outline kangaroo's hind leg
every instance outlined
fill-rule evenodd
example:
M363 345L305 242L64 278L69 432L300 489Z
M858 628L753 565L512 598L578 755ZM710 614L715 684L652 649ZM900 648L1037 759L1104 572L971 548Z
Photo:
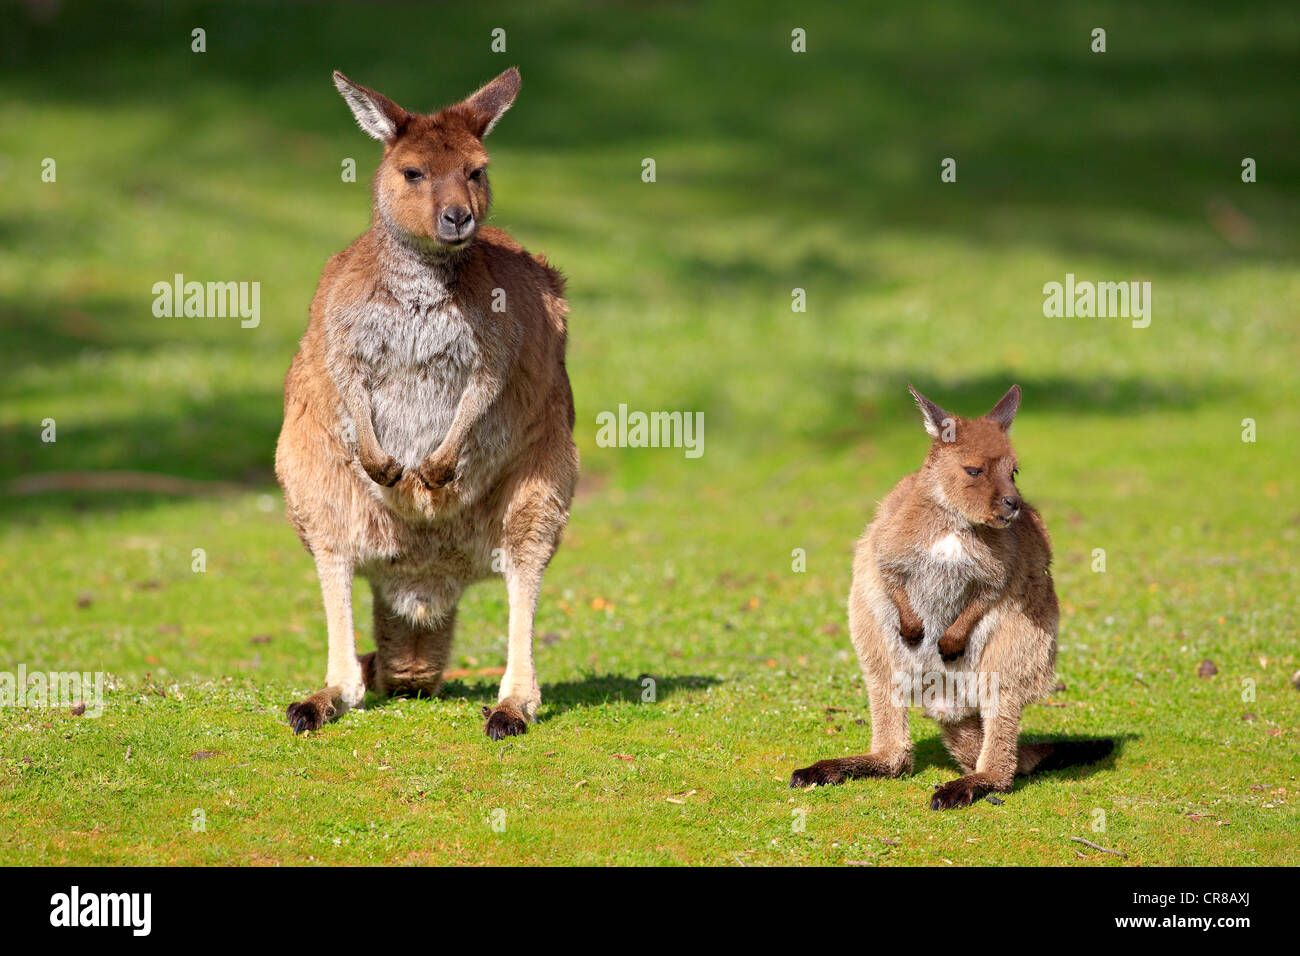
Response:
M854 646L858 653L868 691L871 720L871 750L865 754L822 760L793 772L790 787L833 784L860 777L900 777L912 770L912 744L905 701L896 693L893 671L881 626L874 613L855 587L850 600L850 628Z
M351 559L338 553L321 549L314 553L326 614L329 649L326 686L303 700L289 705L287 712L288 722L296 733L316 730L327 721L358 705L364 697L366 687L361 664L356 655L351 596L353 568Z
M1017 740L1021 715L1019 706L1003 701L995 710L982 717L982 738L973 771L936 789L931 799L931 810L941 810L970 805L990 793L1010 791L1021 756ZM965 769L969 769L962 755L957 757Z
M534 620L544 572L559 544L566 522L577 470L576 451L567 435L538 443L534 459L510 489L503 518L504 572L509 604L507 663L495 708L484 708L485 733L494 740L527 732L527 722L535 719L541 698L533 657Z
M941 724L941 732L945 746L964 773L971 773L975 771L983 744L983 720L978 716L970 716L955 722Z

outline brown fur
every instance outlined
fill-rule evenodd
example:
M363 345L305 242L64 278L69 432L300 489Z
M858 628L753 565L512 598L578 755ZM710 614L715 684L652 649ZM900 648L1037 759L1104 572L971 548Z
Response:
M318 565L331 646L325 688L287 711L295 731L311 730L357 704L367 688L385 694L436 693L450 652L457 602L466 585L504 570L510 609L507 671L486 730L493 738L524 732L541 699L531 657L533 618L544 569L559 544L577 476L573 402L565 367L566 309L561 275L499 230L483 225L490 202L483 137L513 101L520 77L512 68L459 105L428 116L408 113L391 101L336 74L335 81L364 130L385 144L373 184L374 216L370 230L328 261L312 304L309 324L285 381L285 419L276 452L276 471L285 495L289 518ZM354 573L369 579L374 597L374 652L357 659L352 621L351 584Z
M1016 774L1027 774L1055 757L1075 761L1097 759L1110 751L1109 740L1082 745L1017 743L1021 711L1053 687L1058 607L1050 573L1050 540L1040 515L1021 498L1014 482L1018 463L1007 434L1021 397L1014 386L986 417L972 420L955 418L913 390L932 444L921 470L902 479L880 504L876 517L858 543L849 606L850 629L868 687L873 745L869 754L822 761L794 772L790 786L830 784L857 777L898 777L912 771L912 747L905 701L897 695L900 676L922 675L953 683L966 678L996 681L996 698L963 704L926 704L926 710L941 723L945 745L967 775L937 789L930 802L933 810L965 805L991 792L1009 790Z

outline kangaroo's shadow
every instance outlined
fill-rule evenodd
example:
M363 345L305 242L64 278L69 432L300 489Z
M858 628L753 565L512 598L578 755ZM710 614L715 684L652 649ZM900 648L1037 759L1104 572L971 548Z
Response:
M1049 742L1070 745L1098 745L1109 740L1113 745L1109 752L1089 762L1045 767L1032 771L1028 776L1017 776L1017 788L1045 775L1063 775L1069 779L1085 779L1099 772L1113 770L1118 759L1129 742L1140 738L1139 734L1130 732L1102 737L1087 735L1060 734L1020 736L1021 741L1027 743Z
M679 692L709 687L723 682L720 678L700 675L680 675L658 676L643 673L633 677L617 675L590 675L578 680L545 684L541 686L542 705L536 719L541 724L573 709L612 703L653 703ZM460 699L478 701L490 705L495 702L499 684L491 679L481 679L468 682L462 679L452 679L445 682L438 696L445 699ZM377 698L370 696L367 707L381 707L394 698Z
M1101 745L1105 740L1113 743L1111 751L1091 762L1051 766L1031 771L1028 775L1017 775L1014 787L1015 791L1047 775L1065 774L1069 779L1084 779L1096 773L1106 770L1113 770L1116 762L1128 742L1139 739L1140 735L1131 732L1103 737L1084 735L1058 734L1020 734L1019 743L1051 743L1069 745ZM957 762L947 751L940 736L936 736L917 743L914 750L914 769L918 770L925 767L934 766L960 773Z

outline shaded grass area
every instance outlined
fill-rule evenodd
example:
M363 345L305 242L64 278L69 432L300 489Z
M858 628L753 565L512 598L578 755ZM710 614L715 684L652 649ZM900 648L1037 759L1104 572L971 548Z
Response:
M1071 11L951 4L851 15L833 4L596 6L72 5L46 26L7 6L0 65L0 484L47 472L133 470L238 486L236 493L183 497L138 493L0 494L0 667L109 672L105 715L0 708L0 855L6 862L819 863L1140 865L1294 862L1300 695L1296 690L1297 402L1297 146L1294 82L1298 19L1285 3L1242 10L1103 4ZM496 695L490 668L504 663L505 589L489 581L466 596L453 665L467 671L440 700L380 701L307 739L290 736L282 708L321 679L325 630L313 569L284 518L270 472L283 381L322 262L365 227L375 145L357 131L327 79L334 66L416 109L451 101L514 62L524 91L491 139L496 222L567 271L573 308L570 357L585 478L565 545L550 570L537 623L544 710L529 735L498 746L483 738L477 709ZM851 545L879 497L925 453L906 382L962 415L982 412L1015 380L1027 396L1015 433L1025 491L1052 528L1063 611L1059 694L1026 714L1024 732L1041 737L1115 735L1124 746L1108 763L1024 782L1004 803L941 816L925 810L930 787L954 775L932 725L914 718L918 771L910 780L793 794L784 785L793 766L867 748L867 708L843 621ZM618 407L705 412L705 455L596 446L595 414ZM1043 317L1042 285L1065 277L1153 282L1153 323ZM151 286L180 272L190 279L260 281L262 321L154 318ZM1129 854L1079 859L1075 834ZM357 585L358 630L369 634L369 589ZM1089 31L1107 26L1109 53L1088 53ZM508 54L488 52L494 26L508 29ZM808 30L809 53L789 52L792 27ZM207 29L208 53L189 52L193 27ZM958 183L939 182L945 156L958 159ZM1240 182L1244 156L1258 160L1259 182ZM39 181L43 158L57 159L57 183ZM359 183L339 179L346 157L357 160ZM657 182L640 181L645 157L656 159ZM791 312L792 289L806 291L807 312Z

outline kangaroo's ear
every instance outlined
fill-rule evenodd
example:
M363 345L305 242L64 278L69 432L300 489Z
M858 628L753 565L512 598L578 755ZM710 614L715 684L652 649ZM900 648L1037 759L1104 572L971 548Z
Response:
M987 418L1000 426L1003 431L1007 431L1011 426L1021 401L1021 391L1018 385L1013 385L988 414Z
M517 68L511 67L470 96L461 104L470 112L472 130L481 139L490 133L500 118L512 104L521 86L521 77Z
M909 390L922 414L925 430L934 439L940 438L946 423L955 420L939 406L925 397L909 384Z
M333 74L334 84L346 101L362 130L377 140L386 143L391 142L408 119L408 114L403 108L379 93L354 83L336 69Z

